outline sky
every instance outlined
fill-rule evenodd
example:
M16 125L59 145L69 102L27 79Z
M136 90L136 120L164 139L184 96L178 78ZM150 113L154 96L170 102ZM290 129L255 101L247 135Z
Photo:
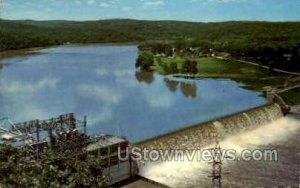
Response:
M125 18L151 20L179 20L203 22L210 22L234 20L252 20L275 21L300 21L300 0L0 0L0 18L13 20L20 19L47 20L93 20L117 18Z

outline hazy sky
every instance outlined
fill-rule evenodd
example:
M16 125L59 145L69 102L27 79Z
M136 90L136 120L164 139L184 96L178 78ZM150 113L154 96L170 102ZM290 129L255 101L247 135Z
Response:
M176 20L199 21L205 22L212 21L237 20L256 20L279 21L300 21L300 0L0 0L1 4L0 17L6 19L25 19L48 20L58 19L75 20L93 20L113 18L128 18L154 20Z

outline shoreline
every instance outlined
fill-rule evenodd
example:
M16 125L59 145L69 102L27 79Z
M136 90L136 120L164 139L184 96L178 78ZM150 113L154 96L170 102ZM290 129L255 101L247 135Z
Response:
M47 46L49 47L36 47L26 48L11 50L1 51L0 54L0 60L2 59L9 58L15 56L27 55L37 53L39 53L36 51L50 47L52 46Z
M68 43L63 44L53 45L47 46L33 47L16 49L0 51L0 58L10 57L16 55L21 55L36 51L37 50L39 50L53 47L66 46L71 46L75 45L79 46L90 45L95 45L112 46L127 46L125 45L132 46L136 45L140 42L119 42L113 43L115 42L110 42L108 43L72 43L66 44Z
M206 76L208 75L194 74L176 73L167 74L164 72L163 72L156 68L153 68L152 71L156 72L163 75L172 77L177 78L199 79L208 77ZM231 61L235 61L241 63L247 64L259 67L266 69L271 69L267 66L258 64L258 63L248 61L237 59L231 59ZM274 68L272 71L281 73L286 74L297 76L300 76L300 73L296 72L285 71L285 70ZM222 76L211 76L214 78L222 78ZM221 58L216 57L212 57L212 58L219 59Z

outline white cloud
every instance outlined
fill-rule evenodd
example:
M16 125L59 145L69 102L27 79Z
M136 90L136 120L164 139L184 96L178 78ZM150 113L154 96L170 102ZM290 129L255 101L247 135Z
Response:
M139 87L144 87L142 91L146 100L150 107L155 108L168 108L172 106L174 104L175 100L175 99L172 93L168 91L166 92L167 89L164 84L164 81L159 79L160 80L156 80L156 82L160 82L160 84L155 84L149 85L145 84ZM153 92L148 92L151 91Z
M44 11L49 12L53 12L53 9L48 7L44 9L46 10Z
M121 10L125 12L131 12L132 11L132 7L124 6L126 7L122 7Z
M207 5L207 3L223 3L238 2L242 2L246 0L190 0L190 2L195 3L202 3L203 5Z
M154 108L158 107L159 108L164 108L171 107L173 104L173 100L169 94L167 94L161 93L158 98L156 95L148 95L148 97L146 93L146 95L149 105Z
M95 3L95 0L88 0L87 4L91 5Z
M96 74L100 76L105 76L110 74L116 77L132 76L134 76L134 71L133 73L131 69L117 69L113 71L110 71L106 69L100 68L99 68L95 70Z
M102 85L82 84L78 86L77 87L77 91L80 96L91 99L92 100L97 104L101 103L101 107L99 104L99 110L93 111L89 113L89 120L90 124L94 124L95 125L101 122L106 122L110 120L114 117L114 110L121 100L122 100L123 96L122 96L120 91L115 88Z
M5 93L16 94L21 92L24 93L24 92L28 93L32 93L40 89L47 88L54 88L59 81L57 78L45 78L35 83L24 83L17 81L11 81L3 79L0 82L0 93Z
M96 74L100 76L104 76L109 74L109 71L106 69L99 69L101 68L95 70Z
M111 5L116 3L117 2L119 1L117 0L109 0L111 1L105 0L101 0L99 4L100 7L106 8L111 6ZM99 0L98 1L96 0L75 0L75 4L77 5L81 5L82 3L86 3L88 5L94 5L94 4L99 2Z
M126 77L126 79L123 78L125 77L118 76L120 77L116 77L115 82L116 80L116 83L120 85L126 89L130 88L134 88L139 87L139 85L137 79L136 80L135 76L130 76Z
M114 88L106 87L108 86L97 85L81 84L83 85L79 85L77 89L80 95L86 97L94 99L98 99L104 102L110 103L117 104L122 98L121 94Z
M50 117L51 111L50 113L47 109L39 107L39 106L30 102L26 102L19 104L14 104L14 109L17 109L14 115L14 121L16 122L28 120L35 119L42 119ZM23 108L18 108L18 106L16 105L22 105L26 106L26 110L22 109Z
M101 2L99 5L100 7L105 8L112 6L111 5L105 2Z
M115 77L120 77L129 76L133 76L134 74L131 69L118 69L120 70L115 70L113 74L114 74Z
M113 110L115 109L112 107L107 105L105 106L101 106L101 110L100 108L99 111L92 113L92 111L89 115L89 119L88 120L89 124L94 125L98 125L96 124L107 122L113 119L114 115Z
M79 0L75 0L75 4L78 5L82 4L81 3L81 1Z
M209 0L210 2L214 2L219 3L217 2L222 3L227 3L233 0Z
M209 2L216 3L223 3L236 2L241 2L245 0L208 0Z
M18 97L18 100L14 100L8 99L6 100L12 100L10 101L10 105L6 105L2 106L2 111L5 112L5 116L7 116L15 123L26 121L34 119L46 119L50 117L52 112L50 112L48 108L43 108L36 104L33 103L35 102L30 100L32 99L20 100ZM6 124L2 126L9 129L8 125ZM26 105L26 108L19 108L21 107L25 107ZM18 102L13 102L16 101Z
M148 7L151 6L161 6L165 4L164 1L160 0L157 0L153 1L146 1L144 2L144 6Z

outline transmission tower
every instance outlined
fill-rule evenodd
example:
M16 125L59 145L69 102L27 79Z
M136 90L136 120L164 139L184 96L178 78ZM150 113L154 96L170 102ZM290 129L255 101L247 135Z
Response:
M212 154L212 162L209 163L212 163L212 172L210 176L208 176L212 178L212 188L221 188L222 186L222 153L219 142L217 140L215 147L210 149Z

